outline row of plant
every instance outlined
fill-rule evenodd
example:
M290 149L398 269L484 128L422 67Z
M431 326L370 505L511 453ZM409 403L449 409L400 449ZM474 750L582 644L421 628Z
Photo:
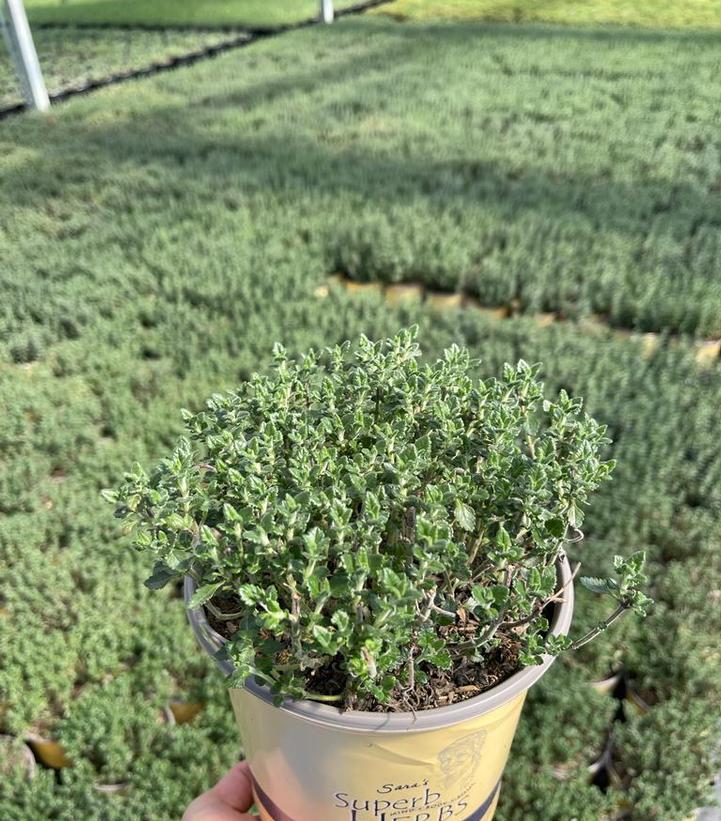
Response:
M58 94L70 89L81 88L105 78L135 71L153 64L160 64L189 53L215 47L229 40L229 32L181 30L148 31L140 30L68 28L58 29L40 29L34 31L34 39L46 85L50 94ZM21 101L20 92L9 56L4 55L0 66L0 109L9 107Z
M396 0L393 4L382 12L397 19L425 21L442 20L459 20L522 23L530 22L581 25L629 25L662 27L680 27L685 26L713 28L721 28L721 4L716 0L701 3L694 0L673 0L667 3L660 0L636 0L630 3L625 0L605 0L599 3L570 5L563 3L536 4L519 0Z
M199 104L188 108L183 101L194 85L186 75L140 90L126 120L75 132L70 117L62 122L50 156L24 155L43 177L35 196L50 195L33 214L37 199L21 194L13 221L28 238L3 249L6 286L15 296L1 308L8 336L16 332L17 357L23 357L29 317L35 318L36 344L74 335L87 320L88 302L74 298L75 287L90 280L95 304L105 302L105 275L85 267L61 245L44 251L38 267L56 272L52 280L11 276L18 264L38 254L29 238L34 231L53 232L61 238L89 230L96 236L108 227L84 208L65 211L52 180L71 177L73 194L83 200L119 164L131 175L124 184L133 207L118 216L125 232L137 218L132 248L148 235L137 215L153 209L153 198L183 220L188 198L201 197L205 223L231 209L234 225L256 219L261 210L287 243L311 243L323 255L325 271L344 271L357 280L416 281L441 290L462 289L489 307L517 303L523 312L555 311L570 317L593 313L620 327L717 337L721 302L716 266L721 232L714 216L719 174L717 163L715 36L704 32L666 33L456 25L406 26L378 19L340 21L331 37L321 28L285 35L277 45L265 41L222 64L214 61L193 75ZM186 194L178 194L178 174L191 165L199 171ZM124 199L113 186L100 194L100 202L111 208ZM428 80L421 69L431 54L439 63ZM25 177L12 162L6 184ZM41 140L41 132L30 128L31 144ZM111 230L106 237L115 256ZM125 252L115 264L127 265Z
M721 6L717 0L700 3L693 0L677 0L667 3L656 0L640 0L631 4L623 0L606 0L602 3L569 8L562 3L539 6L517 0L393 0L381 13L402 20L459 20L505 22L538 22L580 25L595 24L615 24L619 25L721 27ZM276 25L317 14L318 0L225 0L221 2L197 2L189 6L162 0L105 0L101 3L89 3L76 0L25 0L32 20L49 23L90 23L190 25ZM337 8L348 4L348 0L335 0Z
M466 309L477 311L499 320L520 315L520 303L516 300L509 304L493 308L486 307L475 298L458 291L453 292L428 290L421 282L405 282L388 285L379 281L360 282L338 274L329 276L329 284L344 287L352 293L375 292L382 293L391 306L408 301L415 303L425 302L433 309L439 311ZM591 315L579 321L576 326L584 332L593 335L612 335L619 339L628 338L632 332L610 326L602 317ZM721 339L698 340L694 345L696 362L702 367L713 366L721 355ZM679 338L665 332L645 332L641 338L645 353L650 356L659 345L679 342ZM540 326L545 327L564 320L563 316L554 312L544 312L532 315L533 320ZM321 285L313 293L323 299L329 292L329 286Z
M46 24L73 24L138 25L178 27L198 25L250 27L279 26L297 22L319 16L320 0L217 0L180 4L167 0L105 0L99 3L90 3L83 0L25 0L31 22ZM334 0L334 8L341 9L356 4L357 0Z

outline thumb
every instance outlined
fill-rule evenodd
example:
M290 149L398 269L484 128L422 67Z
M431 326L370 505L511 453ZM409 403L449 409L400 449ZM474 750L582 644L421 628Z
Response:
M245 812L252 806L253 800L249 767L245 761L236 765L212 788L194 800L184 813L182 821L257 821L257 819Z

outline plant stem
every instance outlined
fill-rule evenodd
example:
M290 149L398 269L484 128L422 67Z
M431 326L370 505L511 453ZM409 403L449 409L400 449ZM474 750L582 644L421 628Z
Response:
M512 629L526 624L538 616L548 604L563 600L563 594L570 584L572 584L581 567L578 562L572 572L570 579L557 591L541 603L536 605L530 614L516 621L507 623L503 625L503 629Z
M621 601L618 606L608 618L599 624L582 637L571 644L569 650L577 650L595 638L609 627L625 613L631 607L627 602Z
M431 609L435 612L455 620L456 616L456 613L441 608L434 603L436 602L431 602Z
M535 460L536 456L535 451L535 444L529 432L526 438L527 444L531 458Z
M341 695L324 695L312 693L307 693L305 698L310 700L322 702L334 702L342 700L343 696Z
M426 603L426 607L424 611L421 616L420 621L423 623L427 621L433 608L434 600L437 587L433 587L428 594L428 600Z
M485 531L481 530L475 539L473 545L471 552L468 559L468 564L469 568L472 567L474 561L480 548L484 536L484 532Z
M468 642L464 642L455 648L458 652L465 649L478 648L485 644L493 638L503 622L507 608L507 603L499 608L498 615L485 629L478 637ZM507 568L505 574L504 585L510 589L513 585L514 579L513 569Z
M504 618L506 608L502 607L497 618L492 622L475 642L474 641L475 646L480 646L490 641L498 630L502 623Z
M204 606L212 613L215 618L221 621L225 621L244 616L244 611L240 611L233 613L224 613L221 611L210 602L206 602Z

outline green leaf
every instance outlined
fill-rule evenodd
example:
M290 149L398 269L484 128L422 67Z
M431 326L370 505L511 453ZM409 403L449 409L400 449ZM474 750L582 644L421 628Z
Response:
M224 520L228 523L242 522L242 518L238 511L233 506L226 502L223 505L223 514Z
M629 556L625 563L627 569L635 574L639 574L643 571L646 561L646 552L642 550L634 552L631 556Z
M474 585L471 590L471 596L473 601L479 605L490 604L494 601L494 597L491 591L487 588L478 585Z
M580 577L579 581L585 588L592 592L600 594L607 593L610 591L610 580L596 577Z
M205 525L201 525L199 529L200 536L202 541L205 545L212 546L216 546L218 543L218 539L217 537L211 528Z
M196 589L188 604L189 609L196 609L200 607L210 600L222 587L225 582L221 582L206 584L201 586Z
M546 523L546 531L552 536L556 538L561 538L565 535L566 529L565 523L562 518L557 517L548 520Z
M246 584L238 587L237 591L238 595L242 602L248 605L254 605L258 604L264 600L265 596L264 590L257 585L251 584Z
M638 616L645 617L647 614L649 609L654 603L653 599L649 597L640 591L636 591L631 600L631 608Z
M569 649L572 643L568 636L556 635L550 635L546 637L545 646L545 651L551 655L556 656Z
M459 500L456 499L454 516L456 522L463 530L470 531L474 529L476 521L475 513L471 507Z
M335 633L328 628L318 625L313 625L312 632L313 636L326 654L333 651Z
M351 627L351 620L349 615L345 611L337 610L333 615L331 619L332 623L336 626L339 632L346 634Z
M512 540L510 535L502 523L498 529L496 537L496 543L501 550L505 552L510 551L512 544Z
M151 590L156 590L161 589L166 586L169 582L179 577L180 574L174 571L162 562L157 562L154 567L152 575L144 581L144 585Z

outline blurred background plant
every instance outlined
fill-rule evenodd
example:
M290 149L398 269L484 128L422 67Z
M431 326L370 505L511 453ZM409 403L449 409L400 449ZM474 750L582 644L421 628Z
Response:
M47 817L176 819L187 802L231 763L239 748L222 683L194 645L175 586L151 597L143 588L144 562L120 548L117 524L97 501L99 489L116 484L131 457L149 466L180 433L179 407L199 409L205 398L267 368L274 340L293 353L364 334L377 339L415 322L429 358L456 341L482 360L479 375L497 374L505 361L543 361L546 387L584 397L589 413L608 426L618 467L585 523L584 573L606 575L609 556L645 550L654 609L645 621L628 620L554 669L528 701L503 789L498 818L683 819L707 800L719 710L721 670L721 445L718 438L721 227L716 217L720 181L718 33L713 30L396 20L377 14L285 34L189 67L58 104L46 120L21 114L0 123L0 460L0 735L59 742L66 757L41 760L30 780L23 750L13 743L13 776L0 778L0 816L15 821ZM573 636L579 636L605 616L590 593L580 592ZM590 687L623 664L631 698L613 699ZM387 283L414 284L408 299L391 300ZM679 1L656 8L693 8Z

